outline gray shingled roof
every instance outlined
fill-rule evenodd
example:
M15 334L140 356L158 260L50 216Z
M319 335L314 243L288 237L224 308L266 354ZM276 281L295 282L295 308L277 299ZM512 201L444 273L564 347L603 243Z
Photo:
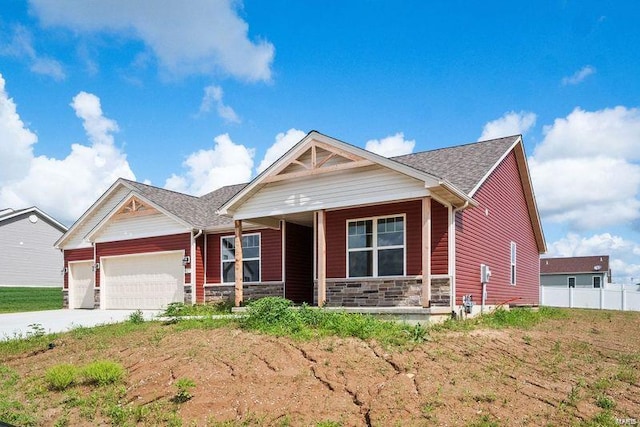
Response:
M393 157L391 159L448 181L467 194L469 194L496 163L515 142L520 137L516 135L507 137L428 151Z
M122 179L122 180L132 187L140 194L170 213L181 219L195 228L206 228L212 226L225 225L233 223L232 219L216 215L215 211L227 200L243 188L247 184L232 185L223 187L201 197L197 197L140 183L138 182Z
M434 176L445 179L467 194L472 190L513 144L519 136L512 136L503 138L417 153L390 158L393 160ZM245 187L247 183L226 186L199 197L189 195L144 184L133 181L122 179L143 196L195 228L205 228L230 225L234 222L228 217L216 215L216 210Z

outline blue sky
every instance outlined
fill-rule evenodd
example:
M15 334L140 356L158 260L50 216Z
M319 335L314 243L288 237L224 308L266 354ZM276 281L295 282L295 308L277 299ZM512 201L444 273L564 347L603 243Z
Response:
M640 78L640 6L634 1L467 2L379 1L192 1L118 0L87 1L7 0L0 5L0 207L19 208L36 205L65 223L73 222L119 176L198 195L224 185L249 180L311 129L386 155L403 154L518 133L523 133L550 255L610 254L616 282L640 281Z

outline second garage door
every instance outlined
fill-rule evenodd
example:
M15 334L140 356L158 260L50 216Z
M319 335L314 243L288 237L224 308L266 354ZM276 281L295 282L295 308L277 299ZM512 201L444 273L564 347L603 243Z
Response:
M105 309L161 309L173 302L184 302L184 268L182 264L183 251L101 258L101 300Z

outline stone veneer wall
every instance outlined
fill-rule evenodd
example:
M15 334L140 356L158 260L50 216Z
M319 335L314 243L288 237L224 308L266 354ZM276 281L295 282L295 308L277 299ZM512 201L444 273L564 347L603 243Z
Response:
M100 307L100 289L98 288L94 288L94 309L99 309Z
M333 307L421 307L422 278L390 279L372 278L359 280L327 280L326 301L326 306ZM432 306L449 306L449 278L432 278ZM317 282L314 282L314 304L317 304Z
M62 308L68 309L69 307L69 293L68 289L63 289L62 294L63 301L62 302Z
M451 297L450 294L450 279L447 277L443 278L439 278L431 277L431 306L443 306L447 307L450 306Z
M185 285L183 295L184 295L183 300L184 304L187 305L191 305L192 303L192 286L190 285Z
M260 283L254 284L243 284L243 295L245 303L249 301L271 296L284 297L284 283L272 283L264 284ZM205 286L204 292L205 296L205 303L228 302L234 303L235 297L235 288L233 284L228 285L219 285Z

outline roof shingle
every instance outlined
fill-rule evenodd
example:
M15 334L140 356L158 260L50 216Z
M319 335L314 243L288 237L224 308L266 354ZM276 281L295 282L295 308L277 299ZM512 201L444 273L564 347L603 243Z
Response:
M391 159L448 181L469 195L472 191L498 161L517 140L519 135L507 137L473 143L394 157Z
M609 255L598 255L596 256L568 257L550 258L544 258L540 259L540 274L556 274L579 273L592 273L596 271L604 272L608 272L609 268Z

